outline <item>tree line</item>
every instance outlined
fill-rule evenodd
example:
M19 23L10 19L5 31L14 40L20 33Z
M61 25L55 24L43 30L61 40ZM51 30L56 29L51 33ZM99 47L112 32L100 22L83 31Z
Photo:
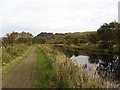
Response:
M35 36L34 37L31 33L27 32L23 32L19 33L18 32L14 32L7 34L3 37L2 38L2 44L5 48L6 47L9 45L13 46L12 45L21 43L26 44L66 44L68 45L73 44L78 45L82 44L87 43L99 44L101 46L99 47L108 48L111 46L114 47L112 46L118 45L119 47L120 43L120 24L117 22L112 22L108 24L107 23L103 24L97 31L91 32L84 32L68 33L64 33L66 34L61 33L57 33L53 34L53 33L42 32L39 34Z

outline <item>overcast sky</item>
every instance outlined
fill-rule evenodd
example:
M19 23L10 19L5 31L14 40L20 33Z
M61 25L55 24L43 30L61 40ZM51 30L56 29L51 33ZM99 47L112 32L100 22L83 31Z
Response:
M0 3L0 10L2 13L0 14L0 18L2 21L2 26L0 23L0 28L2 28L2 35L9 32L16 31L20 32L21 31L26 31L31 33L34 35L35 35L41 32L52 32L57 33L74 32L91 31L95 31L104 23L108 23L112 21L118 21L118 1L120 0L1 0Z

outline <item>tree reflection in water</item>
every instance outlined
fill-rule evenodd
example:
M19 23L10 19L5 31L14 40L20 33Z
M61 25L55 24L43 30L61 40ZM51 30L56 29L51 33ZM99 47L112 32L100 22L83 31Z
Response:
M120 58L118 56L114 57L116 56L112 57L111 58L111 54L110 56L104 56L106 55L103 56L100 58L99 65L96 70L97 70L98 74L104 78L108 77L106 78L114 80L119 80L120 78Z
M88 54L89 58L88 61L89 59L89 63L94 64L98 64L97 68L96 68L98 75L99 75L103 78L106 79L104 78L111 80L118 80L119 82L120 78L120 59L119 55L116 55L116 56L111 53L107 54L103 53L95 53L97 54L93 53L94 54L90 53Z

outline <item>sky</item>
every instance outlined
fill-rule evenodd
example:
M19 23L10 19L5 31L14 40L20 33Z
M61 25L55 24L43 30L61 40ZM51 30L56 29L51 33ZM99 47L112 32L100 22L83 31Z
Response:
M14 31L18 32L22 32L23 31L33 33L31 34L36 35L40 33L41 32L50 32L57 33L76 32L93 31L97 31L98 28L105 23L108 23L114 21L118 21L118 1L120 0L1 0L0 3L0 25L1 31L2 29L1 35L5 35L7 33Z

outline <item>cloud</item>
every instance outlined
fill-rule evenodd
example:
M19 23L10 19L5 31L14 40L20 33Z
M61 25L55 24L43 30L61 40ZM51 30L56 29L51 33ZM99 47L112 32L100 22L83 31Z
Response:
M6 29L9 29L5 27L12 26L10 25L15 26L15 25L19 27L27 28L27 31L29 31L33 33L35 35L43 31L52 32L76 32L80 31L97 30L102 24L106 22L117 21L118 5L117 7L118 3L119 0L91 0L93 1L87 0L4 0L0 3L2 3L2 18L3 34L10 31L11 32L13 28L8 30Z

